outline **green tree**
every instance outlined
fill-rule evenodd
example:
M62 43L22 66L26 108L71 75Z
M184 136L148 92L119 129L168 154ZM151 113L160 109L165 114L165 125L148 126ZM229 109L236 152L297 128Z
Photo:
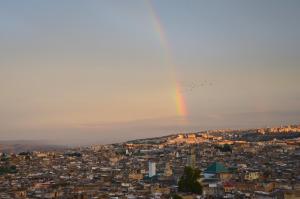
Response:
M178 183L178 190L182 192L186 192L198 194L202 194L202 186L198 181L198 180L200 177L200 170L196 168L197 169L193 169L192 167L185 167L183 177L182 175Z
M226 152L232 152L232 147L228 144L224 144L223 146L223 150L221 151Z
M182 197L176 194L175 193L172 197L172 199L182 199Z

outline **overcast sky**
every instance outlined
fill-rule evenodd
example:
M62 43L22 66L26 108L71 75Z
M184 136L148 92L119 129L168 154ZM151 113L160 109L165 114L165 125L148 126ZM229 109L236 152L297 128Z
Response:
M179 0L151 1L136 0L78 1L56 0L42 1L38 0L16 1L0 1L0 139L48 139L63 143L108 143L143 137L149 137L185 131L194 131L219 128L241 128L300 123L300 24L300 0L281 0L221 1ZM180 85L187 109L187 115L178 115L174 98L175 81L170 76L176 72L176 82ZM165 60L171 58L174 66L169 67ZM155 27L155 23L160 23L163 33ZM169 44L163 44L162 33Z

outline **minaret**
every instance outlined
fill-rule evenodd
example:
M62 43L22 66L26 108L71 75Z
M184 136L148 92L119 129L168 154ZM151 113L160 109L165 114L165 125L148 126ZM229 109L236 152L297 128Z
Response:
M195 149L196 148L192 147L189 154L187 158L187 166L189 166L193 168L197 167L196 166L196 160Z
M148 165L149 169L148 174L150 178L156 175L156 164L157 163L153 162L150 161Z

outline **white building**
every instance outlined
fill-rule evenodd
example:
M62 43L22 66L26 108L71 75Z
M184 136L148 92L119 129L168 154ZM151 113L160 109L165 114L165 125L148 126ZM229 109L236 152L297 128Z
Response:
M149 162L149 177L152 177L156 175L156 163L154 162Z

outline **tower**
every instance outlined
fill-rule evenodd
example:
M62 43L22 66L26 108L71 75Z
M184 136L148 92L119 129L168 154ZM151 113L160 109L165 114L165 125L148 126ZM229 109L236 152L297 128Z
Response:
M150 160L148 167L149 165L149 176L150 178L156 175L156 163L155 162L151 162Z
M189 166L193 168L197 167L196 166L196 158L195 149L196 148L192 147L189 154L187 158L187 166Z

